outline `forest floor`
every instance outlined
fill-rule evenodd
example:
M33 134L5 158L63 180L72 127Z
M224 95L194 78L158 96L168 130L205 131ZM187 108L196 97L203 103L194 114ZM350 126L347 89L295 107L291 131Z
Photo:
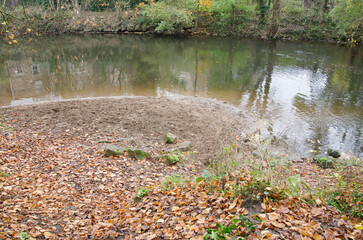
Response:
M313 194L302 194L299 184L322 190L338 184L335 169L322 169L309 161L293 160L286 166L276 164L270 173L276 176L284 171L300 177L298 181L291 181L293 188L288 191L265 182L249 171L249 167L262 163L262 168L266 169L273 166L263 164L267 160L253 153L258 147L254 141L245 141L246 134L256 127L248 114L225 103L194 97L125 97L112 99L75 100L14 107L0 108L0 162L0 239L204 239L221 239L233 236L249 239L363 239L362 220L345 215L328 205L325 199ZM126 155L105 157L103 149L107 143L132 145L156 155L178 146L182 141L191 141L192 150L182 154L184 160L170 167L164 160L151 157L138 161ZM178 136L176 144L164 144L164 136L169 131ZM237 159L236 155L249 162L226 161L232 159ZM361 199L348 204L362 205ZM359 184L361 180L358 175L355 181Z

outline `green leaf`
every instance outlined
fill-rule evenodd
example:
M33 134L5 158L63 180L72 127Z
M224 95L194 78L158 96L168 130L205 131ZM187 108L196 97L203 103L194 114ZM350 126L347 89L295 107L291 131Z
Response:
M27 240L32 237L30 236L32 235L27 234L29 233L24 232L20 232L19 236L20 240Z
M196 180L197 184L198 183L204 180L204 177L198 177Z

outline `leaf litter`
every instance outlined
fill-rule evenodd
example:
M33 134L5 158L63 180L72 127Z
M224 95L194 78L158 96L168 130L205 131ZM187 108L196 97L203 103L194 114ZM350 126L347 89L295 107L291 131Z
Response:
M243 186L254 180L246 171L230 172L223 182L219 179L197 181L192 176L200 176L204 165L196 161L169 167L164 160L149 158L138 162L124 155L107 158L103 156L102 148L103 144L90 140L90 135L76 133L71 130L47 134L21 125L15 117L0 133L0 170L2 174L0 178L0 239L20 239L21 233L28 233L31 239L203 239L209 229L217 229L217 226L232 226L234 221L238 219L238 227L232 229L230 236L241 236L250 239L363 239L362 230L357 219L348 218L318 198L315 203L304 201L298 197L285 197L265 198L248 206L245 200L237 192L236 185ZM308 180L320 175L329 175L326 171L313 166L300 166L301 176ZM190 176L189 180L174 181L166 176ZM145 189L144 194L139 201L135 201L135 194L139 188ZM226 191L221 191L223 183Z

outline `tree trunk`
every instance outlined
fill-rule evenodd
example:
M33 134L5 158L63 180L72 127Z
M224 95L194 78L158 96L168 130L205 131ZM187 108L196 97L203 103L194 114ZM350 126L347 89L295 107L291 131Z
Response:
M5 6L11 9L14 9L16 5L16 0L5 0Z
M194 33L195 32L199 31L198 30L198 26L199 16L200 15L199 11L199 7L200 3L199 0L197 2L196 16L195 25Z
M265 5L265 1L263 0L259 0L260 15L260 19L263 20L264 20L265 16L266 7Z
M306 9L309 9L311 4L310 4L309 0L302 0L303 7Z
M324 7L323 8L324 12L328 12L328 10L329 0L324 0Z
M280 7L280 0L272 0L273 4L272 13L272 22L269 33L269 38L274 38L277 36L279 27L279 23Z

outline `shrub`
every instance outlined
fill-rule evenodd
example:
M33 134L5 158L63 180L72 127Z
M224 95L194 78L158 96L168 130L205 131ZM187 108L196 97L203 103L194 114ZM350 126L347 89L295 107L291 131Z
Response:
M164 0L155 4L147 5L140 5L142 11L143 19L142 23L143 27L149 28L157 32L164 32L169 33L184 32L184 30L192 27L192 13L187 9L179 8L173 5L167 4Z
M361 0L339 0L337 4L329 14L330 16L337 25L340 32L344 34L347 33L354 39L354 34L356 39L363 35L363 25L362 27L363 19L363 4Z

